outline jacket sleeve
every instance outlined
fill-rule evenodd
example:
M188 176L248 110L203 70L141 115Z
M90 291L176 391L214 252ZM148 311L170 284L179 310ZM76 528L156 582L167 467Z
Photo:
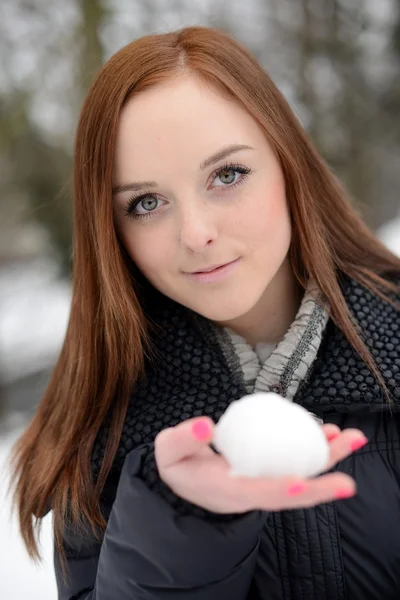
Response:
M115 499L112 503L113 491L109 489L105 504L112 504L102 543L83 539L76 534L65 534L65 543L67 558L67 584L62 579L58 555L55 551L55 568L59 600L219 600L224 597L233 600L245 600L254 572L260 533L267 515L259 510L240 515L216 515L181 500L169 490L164 493L159 481L154 483L154 468L149 470L149 459L155 461L144 445L127 454L118 483L114 490ZM142 464L147 461L147 468Z

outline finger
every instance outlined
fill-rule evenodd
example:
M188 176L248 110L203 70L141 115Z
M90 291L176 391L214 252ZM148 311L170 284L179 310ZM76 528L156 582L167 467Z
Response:
M292 495L288 502L288 508L294 508L301 507L305 508L312 507L319 504L347 498L354 496L357 490L355 481L347 474L337 472L332 473L304 482L305 486L304 491Z
M342 473L332 473L308 480L290 477L271 480L260 480L252 482L248 480L248 488L246 491L253 500L254 504L253 509L274 510L283 510L297 508L305 508L346 497L350 497L356 493L356 482L349 476Z
M360 430L354 429L346 429L335 439L330 444L330 456L326 470L330 469L339 462L354 452L367 444L368 440Z
M337 425L333 424L324 424L322 427L323 430L328 442L329 442L336 438L341 434L341 430Z
M165 468L195 454L201 450L203 452L212 439L214 424L210 417L197 417L195 418L186 420L176 426L165 429L160 432L155 439L155 457L159 468ZM211 455L215 454L208 448Z

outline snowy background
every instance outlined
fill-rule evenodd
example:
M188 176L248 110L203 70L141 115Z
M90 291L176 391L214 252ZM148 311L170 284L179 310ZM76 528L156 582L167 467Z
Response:
M71 294L69 283L59 279L57 266L48 259L42 259L0 270L0 342L2 378L10 388L16 384L23 373L28 385L32 384L31 376L40 370L46 373L51 369L62 342L68 319ZM43 561L38 566L30 560L20 537L15 514L11 517L10 498L6 496L8 477L6 461L11 447L27 424L27 409L22 404L19 411L9 409L3 419L0 442L0 600L55 600L57 595L52 562L53 547L51 525L51 514L44 519L40 538ZM25 398L26 394L19 390L18 396Z
M23 424L15 422L14 428L1 438L0 445L0 461L1 467L0 486L0 600L55 600L57 595L52 560L53 544L51 526L51 514L43 520L41 543L43 562L37 566L30 560L24 547L19 533L16 518L11 518L10 514L11 510L9 499L5 497L7 486L7 472L4 467L4 463L11 447L23 428Z

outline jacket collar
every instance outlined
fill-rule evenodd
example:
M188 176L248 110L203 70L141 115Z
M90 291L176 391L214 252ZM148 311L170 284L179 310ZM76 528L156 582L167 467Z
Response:
M244 338L229 329L219 332L220 343L230 345L231 351L236 353L239 359L242 375L245 381L248 393L257 392L267 392L274 389L288 399L293 400L301 382L305 379L317 355L326 326L329 319L329 307L323 302L322 295L316 283L310 278L295 319L282 339L265 361L260 362L256 352L247 342Z

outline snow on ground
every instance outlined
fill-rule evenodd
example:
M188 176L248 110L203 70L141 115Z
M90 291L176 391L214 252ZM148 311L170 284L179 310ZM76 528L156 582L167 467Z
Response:
M51 514L43 520L42 532L40 538L43 561L38 567L30 559L23 545L19 532L15 514L11 519L10 498L6 496L8 478L5 463L12 445L24 428L22 422L19 426L0 438L0 596L1 600L57 600L57 593L53 567L53 544Z

